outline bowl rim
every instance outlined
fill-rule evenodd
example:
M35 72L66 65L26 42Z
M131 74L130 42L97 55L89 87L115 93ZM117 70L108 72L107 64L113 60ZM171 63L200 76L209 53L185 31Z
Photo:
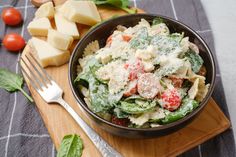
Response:
M73 50L69 63L69 72L68 74L70 87L74 96L75 97L78 104L88 113L97 119L110 126L110 127L114 127L118 129L122 129L128 131L141 131L150 132L169 129L175 126L178 126L183 123L186 122L191 119L203 109L206 105L211 97L212 94L214 89L216 76L216 67L215 60L213 56L212 52L207 44L201 36L195 31L187 25L181 22L169 17L157 14L141 13L137 13L139 14L134 14L124 15L114 18L107 20L96 26L93 29L86 33L86 35L79 40L81 41L78 42ZM100 117L90 110L80 97L76 94L75 89L76 88L73 83L72 76L72 64L73 58L74 58L79 46L83 43L83 41L100 28L109 23L115 20L119 20L125 18L132 18L137 16L143 16L140 18L151 17L159 17L170 21L182 26L189 31L194 34L194 36L198 38L198 39L204 47L209 56L210 63L212 66L212 73L210 86L207 94L200 104L198 108L195 109L195 110L184 117L174 122L167 124L162 125L158 127L148 128L131 128L118 125L115 124L104 119Z

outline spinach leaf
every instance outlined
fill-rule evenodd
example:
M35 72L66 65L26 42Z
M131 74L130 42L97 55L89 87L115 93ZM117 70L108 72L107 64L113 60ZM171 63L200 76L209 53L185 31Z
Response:
M81 157L83 148L83 142L79 135L73 134L75 135L66 135L63 139L58 152L57 155L57 157Z
M171 34L167 36L159 35L154 36L151 40L151 44L155 46L158 50L160 55L168 55L174 53L179 47L180 49L180 41L182 40L183 36L183 34L175 33Z
M172 74L178 70L180 66L176 65L167 65L162 67L161 67L154 72L154 74L158 77L168 76L168 75Z
M113 106L111 103L109 103L108 97L109 93L107 85L103 84L101 84L96 78L95 79L91 73L90 72L89 87L91 103L91 107L92 109L95 113L100 112L102 112L110 110Z
M146 27L143 27L139 30L138 31L136 37L133 38L130 42L131 47L134 48L138 49L142 49L146 48L149 44L150 40L149 42L150 39L148 35L148 31Z
M8 91L9 92L21 91L26 98L31 102L33 102L33 99L22 89L23 81L23 77L21 75L13 73L5 69L0 68L0 88L2 88Z
M125 90L121 90L121 91L115 94L110 94L108 95L108 99L109 103L113 105L117 105L117 104L121 99L123 95L124 91Z
M152 24L152 25L156 25L162 23L164 23L164 20L162 18L158 17L157 17L153 19Z
M129 14L133 14L136 13L137 10L135 9L130 9L128 5L129 5L129 0L93 0L96 5L110 5L117 8L121 9L129 13Z
M74 83L79 82L81 80L86 81L88 84L91 77L90 68L96 66L96 67L100 67L101 65L95 57L92 57L91 59L87 61L86 65L83 69L83 71L79 74L78 75L74 81Z
M118 118L128 118L129 116L130 115L122 111L121 110L120 108L116 108L112 111L114 111L114 115Z
M179 34L181 33L173 33L169 35L169 38L179 43L180 43L184 36L184 33Z
M121 110L122 111L129 114L139 114L150 111L151 110L155 107L157 103L155 102L157 101L150 102L152 103L146 102L149 104L146 104L142 105L142 106L135 103L131 103L123 101L120 101L120 106L118 106Z
M173 59L169 60L169 62L162 66L154 72L155 75L159 77L167 76L174 73L182 66L183 66L184 62L182 59L175 58L171 58Z
M91 105L92 109L95 113L100 112L106 112L113 108L119 101L122 97L123 96L123 92L120 92L116 94L110 94L108 88L109 87L105 84L102 84L94 78L95 79L91 79L89 83L89 88L91 101Z
M137 34L137 38L140 38L146 40L148 39L148 31L146 27L142 27L142 28L138 30Z
M90 71L88 71L89 79L89 87L91 102L92 109L95 113L100 112L105 112L109 110L113 107L114 103L116 103L115 98L112 98L109 93L108 88L109 87L105 84L103 84L96 79L94 75L92 70L96 70L95 71L100 67L96 65L95 65L91 67L90 66Z
M200 69L203 64L203 60L200 55L196 53L192 50L189 50L185 55L185 56L191 64L191 69L192 67L193 72L198 73Z
M133 38L130 42L131 47L137 49L143 49L148 48L146 47L150 44L149 43L147 40L139 38Z
M89 96L91 100L91 110L96 113L100 112L104 112L108 111L112 108L113 108L116 103L120 100L123 94L122 92L112 95L110 94L106 82L102 82L102 81L97 79L95 73L102 65L93 57L87 63L83 70L77 77L75 80L75 82L77 82L81 83L80 80L86 81L88 85L89 92Z
M190 99L188 98L184 98L182 101L182 106L181 104L180 108L173 112L171 112L168 114L167 114L165 118L160 121L164 124L165 124L173 122L178 120L184 117L188 114L192 112L193 110L199 106L199 103L195 100Z
M132 101L133 102L136 100L147 100L139 95L132 95L132 96L125 98L124 101L128 102Z
M91 67L90 66L90 70L94 78L96 78L100 83L107 84L108 82L109 81L105 81L97 77L96 72L101 66L102 65L95 65Z

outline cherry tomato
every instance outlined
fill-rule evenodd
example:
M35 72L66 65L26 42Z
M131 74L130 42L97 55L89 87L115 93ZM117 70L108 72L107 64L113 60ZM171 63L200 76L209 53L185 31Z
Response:
M130 41L132 37L128 35L123 35L122 37L124 41L129 42Z
M141 74L138 80L138 84L137 86L138 92L140 95L141 96L148 99L153 99L159 92L161 88L160 82L158 78L152 73L143 73L145 74Z
M165 92L161 94L161 99L162 97L163 104L162 104L164 108L170 111L174 111L175 110L179 107L181 103L181 99L180 95L176 89L175 88L173 89L169 89L165 91Z
M136 93L137 91L137 80L132 80L134 81L129 82L128 87L124 92L123 96L128 97Z
M23 49L25 45L25 41L19 34L13 33L9 34L7 34L3 39L3 44L7 50L12 51L18 51L22 49L22 47Z
M2 18L5 24L12 26L13 26L17 25L21 23L22 19L21 13L19 12L20 11L14 8L6 8L8 9L4 9L2 13Z
M135 62L131 63L127 63L124 65L125 66L123 67L129 71L129 80L132 80L130 81L137 79L140 74L144 73L144 66L141 61L142 60L137 59Z
M112 116L112 121L111 119L112 123L122 126L126 126L127 127L129 123L129 119L125 118L117 118L116 116Z
M174 87L177 88L181 88L184 80L185 79L173 77L169 77L172 81Z

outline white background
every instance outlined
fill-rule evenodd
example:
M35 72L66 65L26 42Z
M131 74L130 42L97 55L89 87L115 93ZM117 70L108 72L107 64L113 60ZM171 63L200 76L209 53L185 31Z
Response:
M213 33L214 38L217 57L219 64L224 87L225 91L226 98L229 110L234 131L234 135L236 138L236 80L236 0L201 0L204 7L210 23Z

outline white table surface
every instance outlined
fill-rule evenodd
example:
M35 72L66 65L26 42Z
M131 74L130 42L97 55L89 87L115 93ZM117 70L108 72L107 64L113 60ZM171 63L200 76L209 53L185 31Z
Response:
M220 69L224 87L226 98L234 132L234 136L236 137L236 80L236 0L201 0L204 7L210 23L213 33L214 38L217 57L219 64Z

